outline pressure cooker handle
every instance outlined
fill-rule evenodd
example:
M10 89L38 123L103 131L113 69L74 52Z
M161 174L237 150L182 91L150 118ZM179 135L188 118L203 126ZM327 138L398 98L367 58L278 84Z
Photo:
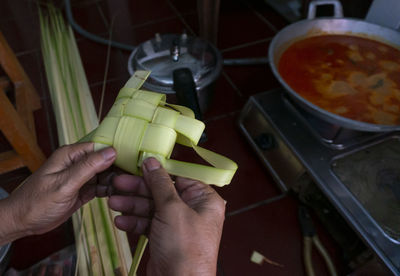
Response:
M191 108L194 112L196 119L202 120L202 115L199 104L198 100L196 87L191 70L188 68L181 68L173 70L173 88L176 93L178 104Z
M334 7L334 13L333 17L336 18L342 18L343 16L343 9L341 4L339 0L314 0L310 2L308 8L308 12L307 19L311 19L309 20L315 19L316 15L316 10L318 6L327 5L333 5Z

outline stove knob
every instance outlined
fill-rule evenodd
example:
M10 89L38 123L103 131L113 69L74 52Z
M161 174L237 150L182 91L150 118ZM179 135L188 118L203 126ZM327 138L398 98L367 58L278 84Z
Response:
M263 133L254 139L254 140L256 144L260 149L264 151L273 149L276 145L276 143L274 137L271 133Z

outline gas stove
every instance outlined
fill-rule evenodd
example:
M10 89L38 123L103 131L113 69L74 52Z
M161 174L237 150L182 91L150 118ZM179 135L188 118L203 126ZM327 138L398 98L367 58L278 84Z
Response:
M239 122L239 126L256 152L272 175L282 191L295 190L304 179L310 179L330 202L342 217L364 242L383 262L396 275L400 274L400 132L378 133L354 131L330 124L301 109L286 96L283 87L253 96L248 101L242 111Z

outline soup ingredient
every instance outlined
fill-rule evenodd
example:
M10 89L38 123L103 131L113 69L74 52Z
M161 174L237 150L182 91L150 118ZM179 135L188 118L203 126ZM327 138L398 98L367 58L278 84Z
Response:
M278 69L282 77L294 91L310 102L326 110L351 119L370 123L388 125L400 125L400 51L392 47L377 41L360 37L343 35L324 35L312 37L293 43L282 55L279 62Z

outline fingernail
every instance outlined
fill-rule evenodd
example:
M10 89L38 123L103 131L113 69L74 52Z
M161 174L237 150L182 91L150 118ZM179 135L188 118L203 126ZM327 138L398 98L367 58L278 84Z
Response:
M225 199L224 202L225 206L227 203L227 201Z
M115 150L111 147L109 147L103 150L102 151L103 156L104 160L108 161L114 158L115 158L116 154Z
M161 166L157 159L156 159L152 157L145 159L144 162L144 163L146 170L150 172L156 170L160 168Z

